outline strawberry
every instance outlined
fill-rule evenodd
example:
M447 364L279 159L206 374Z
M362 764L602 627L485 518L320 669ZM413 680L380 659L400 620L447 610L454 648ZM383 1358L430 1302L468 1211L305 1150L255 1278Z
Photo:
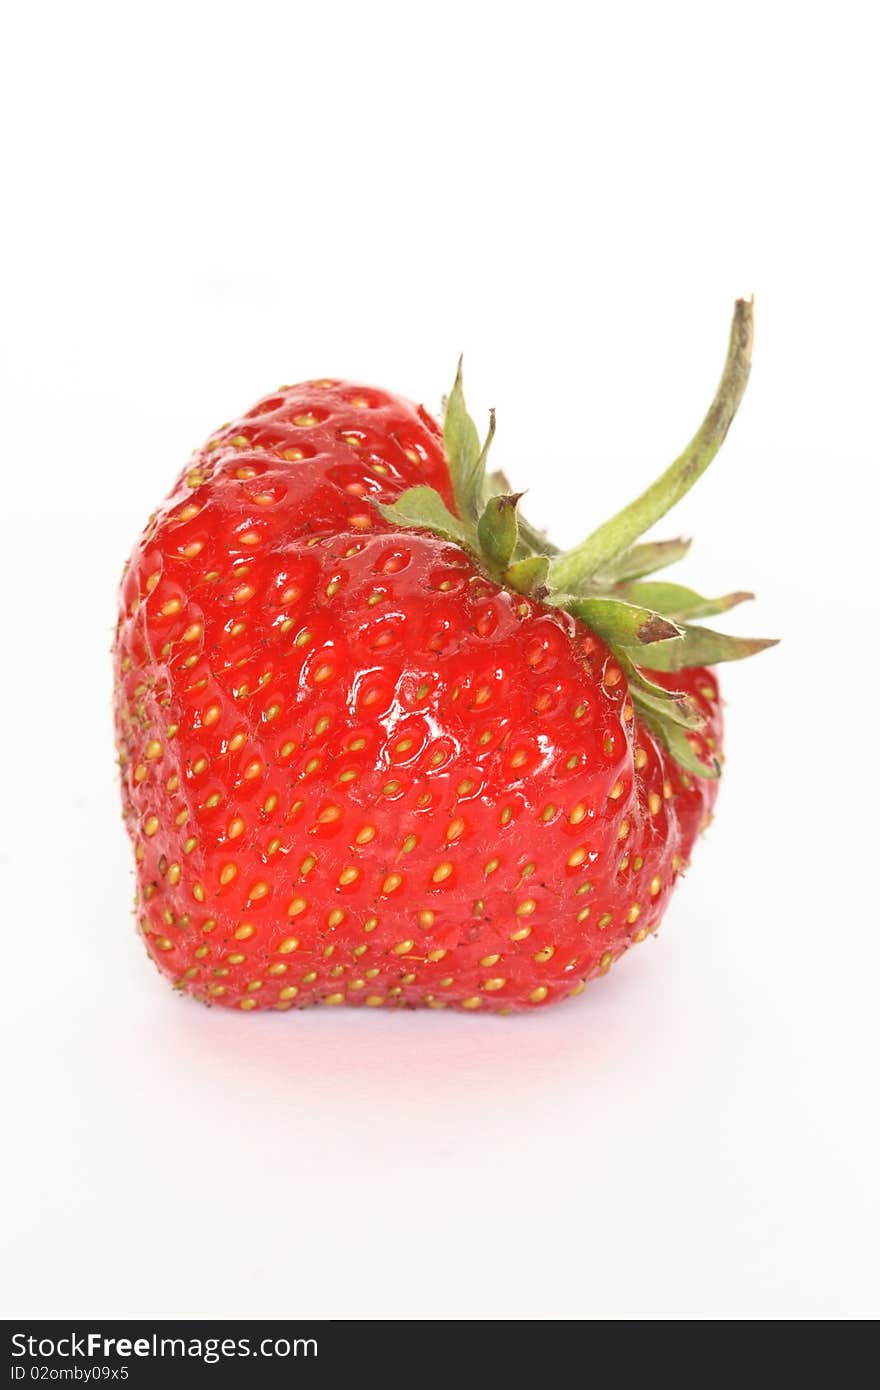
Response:
M249 1011L309 1004L423 1005L510 1013L577 994L629 947L654 932L715 800L723 734L715 661L747 655L768 643L727 637L692 622L750 596L739 592L714 601L648 576L686 550L684 542L638 543L638 538L692 483L718 449L745 387L751 347L751 306L740 302L719 392L695 440L652 489L569 553L558 553L522 516L501 475L487 475L484 447L465 409L459 370L441 430L424 410L383 391L328 379L282 388L209 438L152 518L125 568L115 646L115 709L125 814L136 853L139 927L149 954L179 989L201 1000Z

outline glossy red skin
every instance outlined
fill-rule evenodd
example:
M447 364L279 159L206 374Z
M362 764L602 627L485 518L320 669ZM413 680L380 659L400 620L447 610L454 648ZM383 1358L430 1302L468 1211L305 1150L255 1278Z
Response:
M187 468L137 544L123 578L116 644L116 718L126 822L136 847L139 927L154 962L179 988L204 1001L250 1010L326 1003L451 1006L502 1012L537 1007L574 993L658 925L675 881L711 809L718 783L685 775L633 715L625 680L603 642L571 616L500 588L482 575L463 551L430 535L392 530L368 500L390 501L409 485L428 482L453 503L440 431L424 410L375 389L324 381L282 389L214 436ZM701 670L657 680L688 689L709 720L697 748L720 753L721 719L715 674Z

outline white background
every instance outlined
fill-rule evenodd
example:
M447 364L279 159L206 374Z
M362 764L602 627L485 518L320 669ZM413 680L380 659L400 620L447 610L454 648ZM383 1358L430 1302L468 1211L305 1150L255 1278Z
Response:
M878 1023L876 609L867 568L876 545L878 316L874 47L867 4L351 4L100 4L16 6L3 34L2 413L2 967L8 1132L0 1158L7 1223L7 1316L862 1317L878 1314ZM529 512L570 543L647 483L692 433L716 384L734 295L755 291L758 335L752 386L722 456L666 529L699 537L680 575L707 591L753 586L760 602L730 626L784 637L783 646L725 674L730 752L716 820L660 934L572 1004L518 1020L324 1011L243 1018L178 999L149 966L133 931L131 858L119 815L111 732L109 651L118 574L136 534L195 443L277 383L331 372L382 385L436 405L463 348L474 413L499 408L494 461L530 490Z

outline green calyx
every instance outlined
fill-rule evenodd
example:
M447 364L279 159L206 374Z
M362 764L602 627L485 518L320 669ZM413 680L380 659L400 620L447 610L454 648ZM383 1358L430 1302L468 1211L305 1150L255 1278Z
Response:
M599 635L613 651L627 677L631 698L641 717L685 769L701 777L718 776L718 767L709 768L697 757L687 733L702 727L702 717L688 696L657 685L644 671L670 672L746 657L775 644L772 640L736 638L697 624L693 621L717 615L754 595L741 590L710 600L686 586L647 578L686 555L690 542L682 540L639 542L639 538L683 497L709 465L724 441L748 381L753 335L753 303L739 299L735 307L726 362L716 394L699 429L682 453L646 491L571 550L561 552L524 519L519 509L520 494L512 492L503 473L487 473L487 456L495 431L494 411L484 443L465 407L460 363L446 407L443 436L455 501L454 514L435 490L426 486L411 487L391 505L376 504L384 517L395 526L427 530L468 550L491 579L515 591L571 613Z

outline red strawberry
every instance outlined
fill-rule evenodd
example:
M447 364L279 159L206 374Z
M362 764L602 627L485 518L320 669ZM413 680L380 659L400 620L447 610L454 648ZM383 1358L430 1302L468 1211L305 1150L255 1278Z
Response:
M751 307L740 303L720 392L699 435L658 484L576 550L561 556L518 516L517 502L485 475L485 458L456 380L442 433L424 410L381 391L326 379L278 390L200 449L148 526L125 571L116 639L116 717L126 818L136 848L139 928L159 969L196 998L248 1010L315 1003L447 1006L508 1012L577 993L630 945L654 931L715 799L722 727L717 682L704 663L745 654L767 644L727 638L689 623L748 595L710 602L681 587L643 578L684 551L683 543L633 544L710 462L745 386L751 338Z

